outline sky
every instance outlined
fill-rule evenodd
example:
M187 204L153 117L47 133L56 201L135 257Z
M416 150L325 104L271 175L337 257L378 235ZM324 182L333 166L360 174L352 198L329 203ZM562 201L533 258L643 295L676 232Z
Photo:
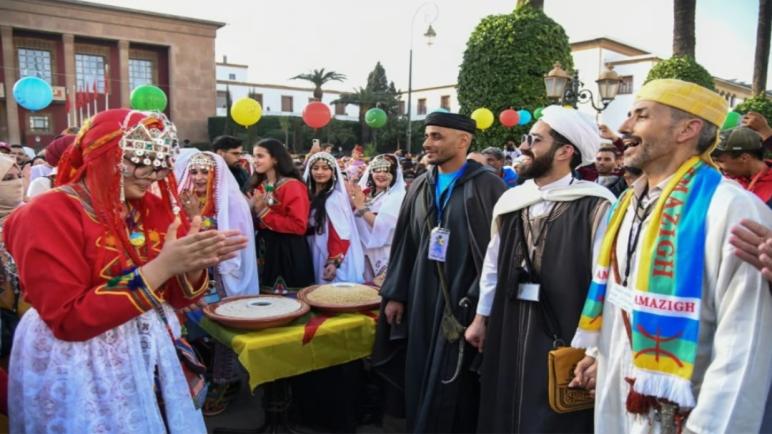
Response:
M225 54L229 62L249 65L249 81L266 84L290 84L306 86L306 82L289 80L291 76L321 68L339 72L348 76L347 81L330 83L326 88L345 91L365 85L367 76L378 60L382 63L390 81L394 81L398 89L406 90L408 86L409 51L413 34L413 89L455 84L468 37L482 18L488 15L510 13L517 0L380 0L218 0L216 9L211 2L182 0L90 0L98 3L223 22L227 24L217 32L216 53L219 62ZM672 48L673 0L544 0L546 14L563 26L572 42L605 36L653 53L663 58L670 57ZM699 0L696 13L696 59L715 76L751 83L759 0ZM434 45L428 46L423 35L430 23L437 33ZM772 87L772 67L767 88Z

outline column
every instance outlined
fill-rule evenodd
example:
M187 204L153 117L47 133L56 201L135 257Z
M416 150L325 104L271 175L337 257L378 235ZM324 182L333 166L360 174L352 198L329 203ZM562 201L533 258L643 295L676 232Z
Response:
M75 57L74 38L74 34L63 34L62 37L63 45L64 67L65 79L64 84L66 88L66 94L69 101L70 113L69 115L74 117L73 121L74 125L80 126L80 119L77 118L76 99L75 89L76 81L76 72Z
M130 94L129 71L129 41L125 40L118 40L119 58L119 67L120 93L120 103L121 107L130 107Z
M5 99L9 137L10 143L21 143L21 138L18 107L12 94L15 81L18 75L18 67L13 40L13 29L9 26L0 26L0 41L2 45L3 64L6 72L4 77Z

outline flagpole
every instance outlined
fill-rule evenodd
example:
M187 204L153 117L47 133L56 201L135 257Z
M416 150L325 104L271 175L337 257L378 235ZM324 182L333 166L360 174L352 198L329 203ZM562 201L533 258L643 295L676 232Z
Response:
M109 110L109 100L108 96L109 96L110 85L109 68L109 64L105 64L104 70L105 74L105 110Z
M90 110L91 106L89 102L89 91L88 86L89 85L85 84L85 90L83 94L84 96L84 101L86 108L86 119L91 118L91 112Z
M76 92L76 96L77 104L79 115L80 120L79 125L82 126L84 122L84 117L82 101L82 94L79 89Z
M94 114L95 116L98 112L98 95L97 90L98 92L97 86L97 82L96 78L95 78L92 84L92 94L94 110Z

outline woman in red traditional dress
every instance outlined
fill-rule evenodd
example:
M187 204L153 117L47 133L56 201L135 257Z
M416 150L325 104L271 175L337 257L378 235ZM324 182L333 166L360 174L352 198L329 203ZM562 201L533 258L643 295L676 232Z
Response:
M180 329L174 310L194 303L209 285L206 269L230 258L247 243L238 232L200 231L201 221L197 216L189 223L184 213L178 214L176 184L171 168L178 147L174 127L163 115L116 109L99 113L88 121L58 166L57 188L36 198L12 214L6 222L3 234L7 249L15 259L24 295L33 307L23 317L16 331L9 372L10 416L11 432L206 433L203 418L196 408L176 351Z
M310 203L306 187L296 170L291 157L282 143L275 139L265 139L258 142L254 148L255 173L250 181L248 189L253 212L258 222L257 246L259 251L260 279L265 293L281 293L294 292L314 283L314 272L310 252L305 237L307 229Z

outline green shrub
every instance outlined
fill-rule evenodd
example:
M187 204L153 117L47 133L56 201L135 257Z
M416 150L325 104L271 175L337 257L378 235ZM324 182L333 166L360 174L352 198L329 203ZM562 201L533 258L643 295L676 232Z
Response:
M708 71L693 59L687 56L676 56L669 59L657 63L649 72L644 84L656 79L664 79L668 78L677 79L698 84L711 90L716 91L713 77Z
M750 111L758 112L765 117L770 124L772 124L772 99L760 95L748 99L736 106L733 110L739 113L744 114Z
M497 115L506 108L523 109L533 112L536 108L548 105L543 77L553 68L555 62L559 62L566 71L573 70L573 62L567 35L562 27L539 10L526 5L509 14L488 16L480 22L468 40L458 78L458 97L462 114L468 115L478 107L487 107ZM491 128L476 135L476 149L491 146L502 146L509 140L519 141L519 137L529 129L530 125L508 129L502 126L496 121Z

